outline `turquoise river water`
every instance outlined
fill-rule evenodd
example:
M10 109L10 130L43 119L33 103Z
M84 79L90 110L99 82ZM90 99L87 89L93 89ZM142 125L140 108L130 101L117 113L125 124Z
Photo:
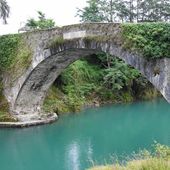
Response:
M63 116L56 122L52 124L22 129L0 129L0 170L84 170L92 165L92 161L99 164L108 163L117 155L121 160L123 155L130 155L133 151L137 151L144 148L149 149L155 140L162 144L170 145L170 105L164 99L157 100L148 102L139 102L131 104L125 104L111 105L95 108L88 109L78 114L72 114Z

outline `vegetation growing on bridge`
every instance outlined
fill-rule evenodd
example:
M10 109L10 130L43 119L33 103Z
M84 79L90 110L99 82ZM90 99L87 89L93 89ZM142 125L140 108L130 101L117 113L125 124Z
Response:
M59 45L62 45L67 41L62 38L64 37L60 37L58 36L56 37L55 37L49 42L47 46L49 47L47 48L54 48Z
M169 58L170 56L170 23L142 23L138 24L122 24L122 35L124 44L123 47L134 52L137 52L147 58L150 59L165 58L165 57Z
M27 68L30 64L32 57L31 53L32 54L31 50L26 43L25 43L23 38L22 35L16 34L11 34L13 35L8 35L0 36L0 71L3 72L11 72L14 77L18 76L22 73L23 69Z
M26 67L27 68L29 66L32 58L32 53L30 49L26 44L23 39L21 35L15 34L17 35L8 35L0 36L0 78L1 76L0 85L0 121L14 121L16 120L12 118L9 113L9 108L8 103L3 93L3 84L2 77L3 73L9 73L11 77L11 83L22 74Z
M3 86L1 78L0 79L0 122L8 122L6 121L12 122L17 120L13 118L9 113L9 106L7 101L4 95L3 94Z
M129 51L137 53L143 56L148 59L152 59L169 58L170 56L170 23L145 23L131 24L125 23L127 24L121 24L121 29L120 33L110 36L112 35L106 35L88 36L83 38L84 42L85 43L87 47L92 42L100 43L105 42L111 42L120 46ZM79 40L78 38L70 40L64 40L63 37L59 37L55 38L49 43L49 47L55 48L56 46L60 46L66 44L72 43Z

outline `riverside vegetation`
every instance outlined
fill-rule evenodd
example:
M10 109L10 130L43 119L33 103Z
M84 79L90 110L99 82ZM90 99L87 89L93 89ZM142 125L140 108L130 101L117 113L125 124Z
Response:
M89 170L169 170L170 168L170 147L164 145L158 144L160 143L155 143L153 149L153 151L143 150L136 154L133 154L133 156L132 160L128 161L127 162L125 165L119 164L121 163L116 163L113 165L98 166L88 169Z
M75 62L68 67L57 79L49 91L45 100L44 105L44 109L49 112L56 112L60 114L67 112L76 112L80 111L83 107L90 106L97 106L101 104L110 103L119 103L132 102L138 100L145 100L154 98L160 95L160 93L135 69L127 65L121 60L113 57L107 54L102 54L98 55L94 55L87 58L83 58Z

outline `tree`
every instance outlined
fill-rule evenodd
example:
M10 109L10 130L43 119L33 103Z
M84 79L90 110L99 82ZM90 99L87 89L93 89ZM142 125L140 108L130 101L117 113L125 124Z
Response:
M82 9L80 9L78 8L76 17L77 16L79 16L81 18L81 22L100 22L104 20L104 17L100 10L100 0L88 0L87 3L88 6Z
M43 29L49 29L54 27L55 26L55 22L51 19L46 19L45 14L40 11L37 11L38 15L38 20L33 19L35 18L28 19L26 25L24 25L30 29L28 30Z
M2 17L2 19L5 25L6 23L7 25L7 19L9 16L10 8L7 3L6 0L0 0L0 20Z
M81 19L81 22L133 22L149 22L166 21L170 21L170 1L168 0L88 0L87 3L87 7L86 7L82 9L78 9L77 14Z

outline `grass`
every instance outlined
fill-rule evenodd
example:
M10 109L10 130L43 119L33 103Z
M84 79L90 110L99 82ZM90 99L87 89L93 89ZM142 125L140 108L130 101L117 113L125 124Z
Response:
M169 161L159 158L148 158L150 159L141 160L137 160L129 161L126 166L122 166L118 164L116 165L112 165L100 166L89 169L90 170L170 170L170 160L167 160Z
M170 170L170 147L156 143L154 145L154 150L153 152L145 150L144 151L140 151L140 153L138 153L134 159L127 162L126 165L122 165L119 163L111 165L100 166L96 166L92 168L88 169L89 170Z
M59 45L61 45L65 43L65 39L64 41L63 37L55 37L49 42L48 47L53 48L54 48Z

